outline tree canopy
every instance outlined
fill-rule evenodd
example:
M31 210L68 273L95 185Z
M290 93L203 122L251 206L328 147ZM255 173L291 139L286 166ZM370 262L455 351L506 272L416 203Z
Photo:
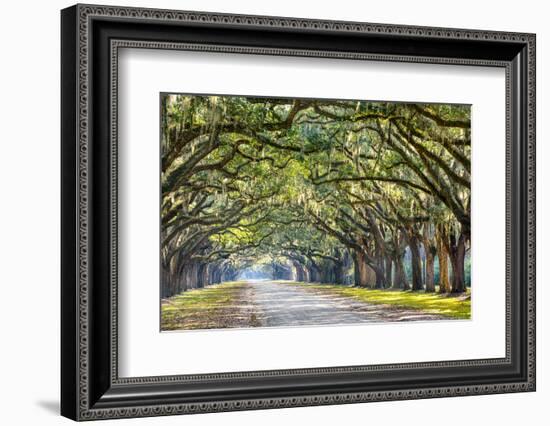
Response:
M470 173L471 142L470 107L466 105L431 104L226 96L163 95L161 104L162 150L161 248L163 296L235 278L241 270L260 264L268 266L274 278L376 287L433 291L462 292L466 289L465 256L470 244ZM434 272L436 260L439 273L437 279Z

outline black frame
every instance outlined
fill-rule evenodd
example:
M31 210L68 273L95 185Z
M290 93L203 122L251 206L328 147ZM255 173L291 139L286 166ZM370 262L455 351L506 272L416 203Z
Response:
M62 266L61 304L62 336L61 414L75 420L269 408L524 391L535 391L535 35L527 34L251 16L83 5L76 5L61 12L62 128L61 158L62 162ZM116 202L116 118L117 50L123 47L208 50L275 55L294 55L376 60L494 66L506 68L507 78L507 349L506 358L371 366L330 367L315 369L266 371L186 376L119 378L117 373Z

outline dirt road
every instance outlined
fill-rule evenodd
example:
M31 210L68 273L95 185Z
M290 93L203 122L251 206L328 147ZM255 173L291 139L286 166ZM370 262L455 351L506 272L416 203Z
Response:
M256 315L260 320L263 326L295 326L306 325L351 324L363 323L442 319L442 317L417 310L377 304L371 304L345 297L340 297L325 293L315 292L303 286L273 281L249 281L251 299L252 304L258 311Z

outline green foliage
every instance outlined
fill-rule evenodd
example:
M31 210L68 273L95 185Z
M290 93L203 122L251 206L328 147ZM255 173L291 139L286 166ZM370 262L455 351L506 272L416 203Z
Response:
M341 265L349 272L349 258L361 255L372 269L379 269L383 255L402 260L404 247L428 227L450 246L462 235L469 248L470 205L470 107L463 105L419 104L357 101L342 101L222 96L165 95L162 100L162 171L161 228L163 269L176 273L193 261L216 265L225 270L236 270L263 259L282 264L299 264L305 267Z

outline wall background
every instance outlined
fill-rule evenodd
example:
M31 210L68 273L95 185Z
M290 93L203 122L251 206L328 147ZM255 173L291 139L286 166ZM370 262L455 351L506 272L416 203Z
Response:
M59 10L72 4L67 1L53 0L48 2L29 1L4 4L2 10L0 84L0 186L4 201L0 209L0 396L2 403L1 422L8 425L27 424L55 425L70 423L58 416L59 392L59 166ZM537 33L538 181L538 384L536 393L499 395L353 405L200 415L192 416L109 421L101 424L212 425L216 424L241 425L366 423L391 425L401 423L409 425L474 425L482 419L498 425L512 425L527 421L543 425L550 396L549 322L550 292L546 286L550 274L545 265L550 259L550 249L545 241L550 235L550 228L546 219L550 213L550 168L546 166L550 151L546 141L549 137L550 127L544 119L550 114L550 99L547 79L550 74L550 34L544 2L534 0L514 1L505 0L484 2L467 0L445 4L434 1L361 2L350 0L334 2L280 0L268 3L249 0L160 0L122 0L116 1L102 0L104 4L181 9L419 25L533 32Z

